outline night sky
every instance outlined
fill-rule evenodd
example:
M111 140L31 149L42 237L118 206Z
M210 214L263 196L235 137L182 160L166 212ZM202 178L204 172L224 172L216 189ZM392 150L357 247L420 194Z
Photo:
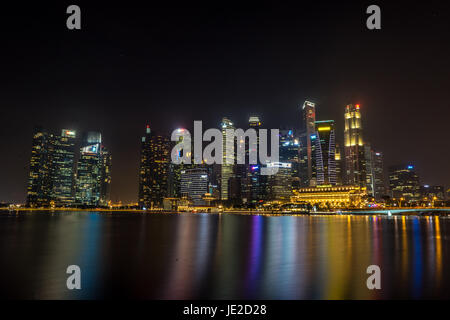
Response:
M382 14L382 30L371 31L366 28L366 7L372 2L334 1L330 3L319 1L282 3L278 1L241 3L227 1L185 2L106 2L95 5L78 1L59 1L52 4L2 5L0 12L1 59L0 66L0 201L25 202L26 190L33 126L42 125L51 130L69 129L99 131L113 156L112 201L137 201L140 139L148 122L154 130L170 132L177 127L192 127L194 120L204 120L204 128L218 127L222 117L227 115L239 127L245 127L250 115L259 115L267 128L300 127L300 107L306 98L315 102L318 120L334 119L337 123L337 138L342 141L344 108L347 103L361 104L365 140L385 155L385 166L401 163L415 164L423 184L450 185L449 159L450 73L449 5L444 2L419 2L393 1L389 4L373 2L380 5ZM71 3L81 6L82 30L73 31L66 29L66 9Z

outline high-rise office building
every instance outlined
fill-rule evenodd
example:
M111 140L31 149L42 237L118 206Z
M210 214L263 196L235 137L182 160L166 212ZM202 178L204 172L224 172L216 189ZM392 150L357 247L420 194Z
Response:
M372 150L372 166L373 188L373 196L378 200L382 198L386 193L386 188L384 174L383 153Z
M343 180L343 175L344 171L343 166L342 152L339 143L336 143L335 155L336 175L336 185L343 185L344 181Z
M374 179L373 174L372 155L372 151L371 147L369 143L365 143L363 148L364 148L365 169L366 175L366 187L367 193L368 195L373 197L374 195Z
M247 203L254 205L255 204L267 200L268 192L268 175L261 175L261 171L262 165L260 164L255 164L247 167L247 187L245 197L247 197ZM244 191L243 194L244 197Z
M171 146L169 138L163 135L152 133L150 128L147 124L145 136L141 139L141 157L139 177L139 206L143 208L161 207L163 200L168 194L168 182Z
M210 178L209 192L213 198L214 197L216 199L220 199L220 186L221 170L221 166L222 165L215 163L211 165L208 165L209 174Z
M383 156L381 152L377 152L372 149L369 143L365 143L364 147L365 159L366 182L366 186L367 194L373 197L377 200L381 199L386 193L385 186L384 177Z
M198 166L191 169L186 169L181 171L181 196L185 196L191 200L194 205L205 205L205 200L204 202L203 197L208 191L208 183L209 179L208 170L206 167Z
M420 187L420 191L422 199L425 199L431 202L436 201L436 200L441 201L445 200L445 188L442 186L424 185Z
M420 187L419 178L416 173L413 165L407 165L403 164L389 167L389 184L390 190L392 197L398 199L403 198L405 201L412 202L416 201L420 199Z
M300 146L299 139L295 137L294 130L290 129L281 129L280 132L280 146L279 157L281 162L286 162L291 163L292 183L292 188L300 188L300 179L299 172L300 168L299 153Z
M359 103L355 105L351 104L346 106L345 113L344 145L345 159L345 175L346 183L351 185L366 186L365 158L364 151L364 146L362 132L362 127L360 107Z
M310 137L315 146L315 151L313 155L313 162L314 176L316 181L316 185L336 185L337 181L336 174L335 151L336 147L335 142L335 137L334 120L326 120L324 121L316 121L315 126L316 130L315 134Z
M52 199L56 206L67 206L74 203L74 170L75 146L76 132L72 130L63 129L60 136L54 135L52 139L53 145L52 168Z
M181 198L181 172L184 170L193 168L196 165L184 163L176 164L170 161L168 171L168 182L167 180L168 188L168 197L175 198ZM183 142L184 137L181 134L187 129L181 128L176 129L181 135L176 143L171 143L171 148L176 144ZM177 157L177 160L183 158L183 150L180 150L176 157ZM191 157L191 153L186 156ZM191 151L193 148L191 145Z
M35 127L33 137L32 153L30 163L30 170L27 193L27 206L33 207L50 206L67 206L73 204L73 192L74 154L74 148L76 135L75 131L71 130L63 129L61 135L52 134L40 127Z
M302 107L301 112L302 117L301 118L300 141L300 160L299 158L300 166L299 171L300 181L301 185L306 187L314 184L313 177L313 167L312 158L314 145L311 141L311 135L315 135L315 123L316 117L315 104L309 101L305 101Z
M255 116L251 116L249 119L249 128L256 129L257 139L257 145L250 145L249 141L246 141L246 158L247 160L245 165L236 164L235 175L236 177L241 179L241 196L244 202L251 206L267 199L267 176L261 175L261 166L259 163L253 164L249 164L249 156L250 152L258 153L259 143L259 130L262 126L262 123L259 117Z
M141 139L141 152L139 174L139 188L138 203L141 208L151 208L150 184L150 180L151 168L150 163L151 151L151 130L149 124L146 127L145 135Z
M93 206L98 206L100 203L101 185L102 163L99 143L94 145L85 146L80 149L80 157L77 164L76 187L76 202L78 205Z
M275 174L267 176L268 182L268 198L269 200L285 202L289 202L292 195L292 164L288 162L274 162L266 164L268 167L273 166L278 168L278 172Z
M63 129L60 135L49 133L41 128L36 128L34 133L27 201L27 205L32 207L49 206L63 207L77 204L91 206L106 205L109 200L111 177L111 156L101 143L101 133L91 132L85 134L81 143L80 156L75 171L75 153L76 131Z
M229 129L235 129L234 125L228 118L224 117L221 124L222 131L223 145L223 149L221 171L220 184L221 196L221 200L228 200L229 186L229 180L233 177L234 169L234 161L235 157L234 150L233 146L233 152L227 152L226 143L227 139L227 135L226 130Z
M169 162L168 175L168 195L166 196L173 198L177 198L181 197L181 172L185 169L186 169L183 164L175 164L171 162L170 164Z
M30 168L27 192L27 206L32 207L36 207L49 206L51 198L51 152L52 154L51 145L49 139L49 135L42 127L34 127L32 149L30 163Z
M76 187L76 204L86 206L104 206L108 205L110 194L111 172L111 155L103 145L101 134L97 132L88 132L84 134L80 150L80 157L77 164Z
M111 182L112 178L111 176L112 162L112 157L110 153L106 148L102 146L101 151L102 163L101 179L101 183L100 206L107 206L110 201Z

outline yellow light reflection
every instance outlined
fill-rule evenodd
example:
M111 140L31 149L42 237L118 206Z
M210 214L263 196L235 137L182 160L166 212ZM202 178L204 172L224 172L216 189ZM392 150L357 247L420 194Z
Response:
M441 282L442 274L442 252L441 241L440 225L440 221L438 217L435 217L435 231L436 235L435 239L436 243L435 242L436 254L436 279L437 287L439 287Z

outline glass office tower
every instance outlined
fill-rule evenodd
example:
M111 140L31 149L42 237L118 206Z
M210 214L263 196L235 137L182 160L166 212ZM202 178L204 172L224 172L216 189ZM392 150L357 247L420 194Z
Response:
M60 136L53 136L52 140L53 144L52 171L52 180L53 184L52 189L52 198L56 206L71 206L74 202L74 182L75 146L76 132L72 130L63 129Z
M229 188L229 180L233 177L234 173L234 161L235 157L234 152L227 152L226 143L227 139L227 135L226 130L229 129L235 129L233 123L228 118L224 117L221 124L223 141L223 150L221 170L220 184L221 196L221 200L228 200ZM233 164L230 163L233 162Z
M101 134L97 132L87 132L83 137L82 144L80 151L80 157L77 165L76 186L76 201L77 205L87 206L91 207L102 206L107 206L110 198L111 168L111 153L103 146Z
M32 153L30 161L30 169L27 192L27 206L31 207L68 206L74 204L73 193L74 183L73 179L74 173L75 142L76 136L76 132L72 130L63 129L60 135L49 133L41 127L36 127L33 134Z
M302 107L301 111L301 115L300 144L300 160L299 158L300 165L299 169L300 183L304 187L316 184L313 180L313 165L312 161L313 151L314 146L311 140L311 136L315 134L315 124L316 116L315 103L309 101L305 101Z
M153 133L147 124L145 136L142 137L141 144L141 159L139 177L139 206L142 208L161 208L163 200L168 194L168 182L171 146L170 140L167 136Z

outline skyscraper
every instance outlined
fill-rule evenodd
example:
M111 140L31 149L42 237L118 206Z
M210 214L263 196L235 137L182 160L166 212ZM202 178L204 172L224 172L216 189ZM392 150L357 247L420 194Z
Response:
M208 192L208 171L206 167L199 166L191 169L186 169L181 171L181 195L187 197L192 201L194 205L204 205L205 203L202 197Z
M292 186L295 188L300 188L299 165L299 152L300 144L298 138L296 138L293 129L284 129L280 131L280 146L279 157L281 162L286 162L291 163Z
M150 128L147 124L145 136L141 139L141 159L139 177L139 206L143 208L161 207L163 199L168 195L168 180L171 146L169 138L163 135L152 133Z
M74 168L75 146L76 132L71 130L63 129L60 136L54 135L52 139L53 145L52 168L52 180L53 184L52 189L52 198L56 206L66 206L74 203Z
M168 179L167 183L168 185L168 197L178 198L181 197L181 172L184 170L193 168L195 166L192 164L183 163L177 164L171 162L171 160L169 164ZM183 151L181 150L177 156L180 160L183 156ZM183 141L184 137L181 135L176 143L180 143ZM187 129L182 128L178 128L177 130L180 134ZM175 143L172 143L171 146L175 145ZM189 154L186 156L190 157L191 155ZM192 151L192 146L191 149Z
M76 186L76 202L78 205L93 206L98 206L100 202L101 169L101 165L102 163L100 153L100 147L96 145L86 146L81 148L80 152L80 156L77 167Z
M112 157L110 153L106 148L102 146L101 151L102 163L101 179L101 183L100 206L106 206L109 204L110 200L111 183L112 179L111 175L112 165Z
M102 144L101 134L97 132L87 132L83 137L82 144L80 150L80 158L77 165L76 186L76 202L78 205L91 206L107 206L109 199L111 177L111 155Z
M40 127L35 127L33 137L32 153L30 161L30 170L27 193L27 206L34 207L48 206L52 205L59 206L67 206L73 204L73 184L74 162L74 147L76 135L75 131L71 130L63 129L61 135L52 134Z
M414 166L410 165L403 164L389 167L389 185L392 197L397 199L402 198L408 202L412 202L416 201L420 199L420 187L419 178L415 171Z
M305 101L302 107L301 112L302 116L301 120L300 141L300 182L302 186L307 186L311 185L313 176L312 159L313 149L313 145L311 141L311 137L315 132L315 123L316 117L315 104L309 101Z
M385 195L386 195L386 188L384 171L383 154L383 153L375 151L372 150L372 172L374 184L373 187L374 195L375 199L379 200L380 199Z
M365 159L366 181L367 193L371 196L378 200L382 198L382 196L386 194L385 186L384 177L383 156L381 152L375 152L367 142L364 146Z
M32 149L30 163L30 168L27 192L27 206L32 207L48 206L50 204L51 192L51 144L49 140L49 134L41 127L34 127Z
M367 194L373 197L374 195L374 181L373 172L372 155L372 151L371 147L369 143L365 143L364 146L365 169L366 173L366 186Z
M292 164L288 162L274 162L266 164L269 168L271 166L278 167L278 173L274 174L267 177L268 181L268 199L276 201L286 202L290 201L290 197L292 196Z
M343 185L343 175L344 171L343 166L342 152L339 143L336 143L335 155L336 173L336 185Z
M234 147L232 152L227 152L226 143L227 139L227 135L226 130L229 129L235 129L233 123L228 118L224 117L221 124L222 131L223 145L223 150L221 170L220 184L221 196L221 200L228 200L229 186L229 179L233 176L234 168L234 161L235 157L234 152ZM230 164L226 163L230 162Z
M324 121L315 121L316 132L312 139L315 145L315 151L313 155L313 167L315 171L316 185L336 185L337 181L336 176L335 149L335 139L334 120L326 120Z
M257 145L255 146L246 141L246 155L247 161L245 165L236 165L237 170L236 177L242 177L241 184L241 195L245 202L253 206L254 205L259 202L266 199L267 195L267 176L261 175L261 164L249 164L249 156L250 152L258 153L259 143L259 133L258 129L262 128L262 123L259 117L255 116L251 116L249 119L249 128L257 130ZM244 172L241 176L239 170L240 167L244 168Z
M345 157L345 173L346 183L351 185L366 186L365 158L364 153L364 146L362 134L362 128L360 108L359 104L355 105L351 104L346 106L345 113L344 145Z

